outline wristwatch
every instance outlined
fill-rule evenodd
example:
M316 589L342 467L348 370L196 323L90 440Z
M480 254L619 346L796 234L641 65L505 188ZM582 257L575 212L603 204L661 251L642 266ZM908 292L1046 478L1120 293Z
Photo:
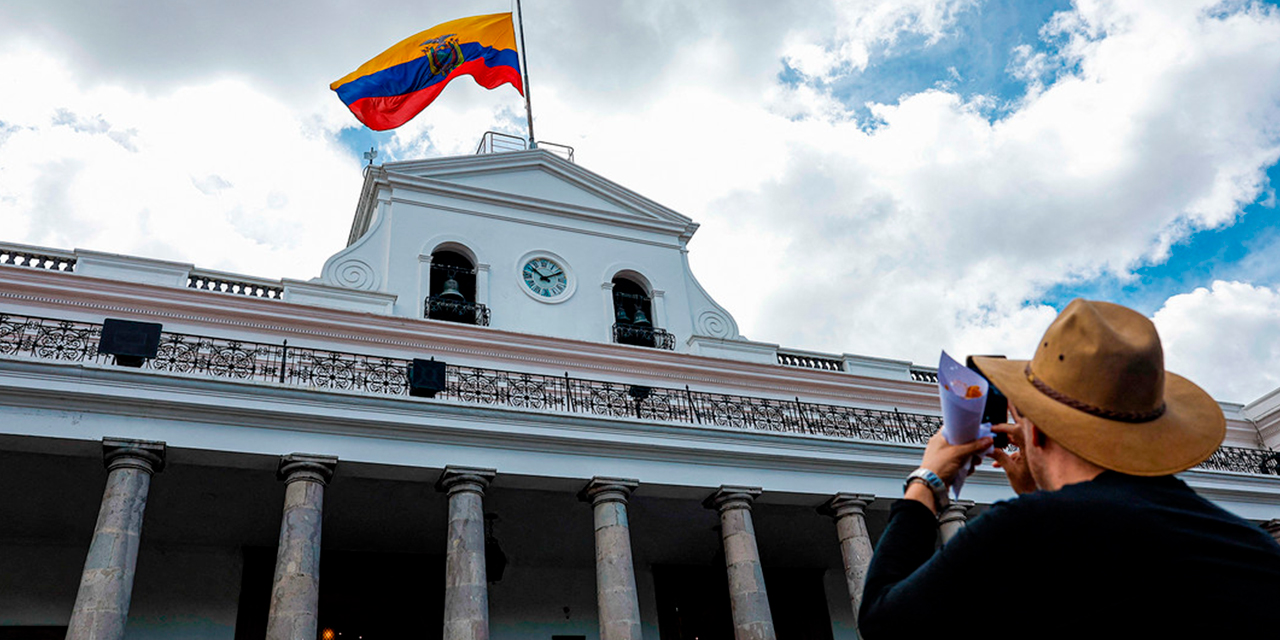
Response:
M932 471L924 467L920 467L907 476L904 486L904 492L914 482L919 482L925 484L933 494L937 510L940 511L946 508L950 503L946 484Z

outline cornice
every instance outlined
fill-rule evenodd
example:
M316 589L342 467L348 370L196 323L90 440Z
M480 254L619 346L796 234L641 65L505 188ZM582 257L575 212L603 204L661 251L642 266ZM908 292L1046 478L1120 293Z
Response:
M505 331L492 328L347 311L198 290L111 281L60 272L29 270L19 267L0 267L0 301L50 309L47 314L57 316L59 310L126 315L161 322L167 320L208 327L216 335L219 326L275 335L294 344L299 336L317 340L320 348L368 352L371 346L379 353L455 355L477 358L519 371L531 365L555 371L600 372L600 378L675 386L691 385L703 390L790 400L797 396L807 400L825 399L844 406L887 408L937 414L936 389L920 383L869 378L850 374L712 358L706 356Z
M556 224L492 212L449 206L439 202L423 201L393 195L387 201L398 204L404 204L436 210L462 214L470 216L492 219L558 230L568 231L581 235L620 240L670 249L683 249L684 245L675 240L658 241L615 233L611 233L563 224ZM669 229L663 233L670 238ZM611 226L619 226L611 222Z
M682 236L688 232L687 225L666 220L554 201L448 182L444 181L388 171L385 179L390 186L410 189L421 193L513 209L604 224Z
M518 169L537 168L626 206L647 211L656 217L686 226L694 223L691 219L642 195L578 165L567 161L547 151L534 149L516 152L435 158L388 164L382 167L398 173L415 172L425 173L432 177L480 175Z

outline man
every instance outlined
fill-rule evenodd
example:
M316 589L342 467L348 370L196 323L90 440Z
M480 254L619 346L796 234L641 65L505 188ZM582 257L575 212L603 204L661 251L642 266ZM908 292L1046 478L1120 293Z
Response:
M1195 384L1163 369L1163 353L1153 324L1139 313L1114 304L1074 300L1049 327L1030 362L976 357L975 364L1009 399L1015 422L994 429L1008 434L1018 452L992 454L1019 496L993 505L936 552L938 506L960 468L991 445L990 438L953 447L938 433L928 443L920 470L912 474L873 555L860 614L860 630L865 638L1044 637L1112 638L1275 637L1280 629L1280 547L1264 531L1204 500L1173 475L1199 464L1217 449L1225 435L1225 419L1216 402Z

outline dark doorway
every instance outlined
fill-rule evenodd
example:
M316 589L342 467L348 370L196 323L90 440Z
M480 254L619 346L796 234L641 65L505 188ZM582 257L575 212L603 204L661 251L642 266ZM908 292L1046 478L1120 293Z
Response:
M444 581L444 558L438 555L373 553L324 550L321 562L321 583L319 607L319 640L397 640L401 638L440 639L443 633ZM276 550L267 548L246 548L243 581L235 634L236 640L259 640L265 636Z
M64 626L0 626L0 640L63 640L66 636L68 627Z
M667 566L655 565L653 569L659 622L659 633L661 640L733 640L734 636L725 570L721 567L707 566Z
M653 566L661 640L734 640L733 623L725 569L717 566ZM833 634L821 569L765 568L764 574L777 640L833 640Z
M833 632L823 580L824 570L816 569L764 568L764 575L770 608L778 640L833 640Z

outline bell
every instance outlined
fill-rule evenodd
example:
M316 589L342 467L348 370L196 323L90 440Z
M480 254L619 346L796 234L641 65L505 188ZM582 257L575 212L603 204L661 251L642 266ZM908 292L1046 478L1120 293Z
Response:
M616 322L624 324L630 324L630 320L625 311L625 307L620 304L616 306Z
M446 298L462 302L466 302L465 297L459 290L457 281L451 276L444 282L443 288L439 296L442 299Z
M635 319L634 324L639 325L644 325L651 326L651 323L645 314L642 308L638 307L636 308Z

